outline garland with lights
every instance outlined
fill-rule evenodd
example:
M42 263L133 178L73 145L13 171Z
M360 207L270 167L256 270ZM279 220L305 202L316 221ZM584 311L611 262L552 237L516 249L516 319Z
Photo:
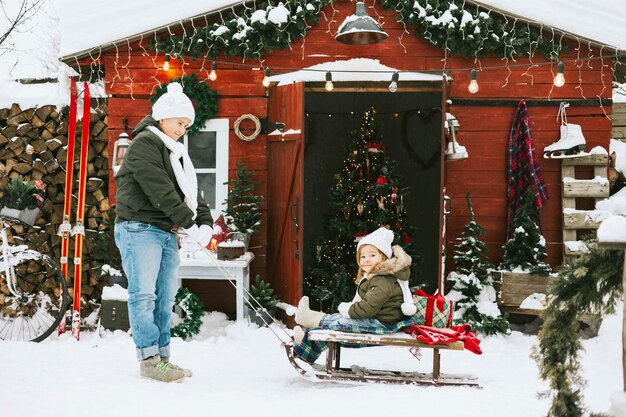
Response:
M534 348L533 357L539 366L541 378L549 382L549 390L541 395L551 398L552 402L548 415L554 417L581 417L587 414L583 401L583 391L584 381L580 375L580 363L578 355L582 348L579 332L581 314L609 314L614 312L616 304L621 299L623 291L622 269L624 265L624 250L607 250L598 248L594 245L588 245L590 252L577 259L571 264L563 267L549 289L550 302L543 314L544 323L538 335L539 346Z
M560 53L569 49L560 39L544 37L541 30L526 24L518 24L516 19L510 19L497 12L486 12L475 6L469 8L464 0L381 0L384 8L398 12L397 20L406 25L416 25L416 35L454 56L462 55L471 59L491 53L499 54L511 59L522 55L533 56L537 52L551 59L556 59ZM200 28L195 27L192 34L172 35L163 39L156 39L150 43L151 49L174 56L209 57L216 58L222 53L227 56L239 56L244 59L259 58L270 51L290 48L293 42L305 36L311 25L318 22L322 9L333 2L329 0L283 0L279 2L274 0L257 5L255 9L246 7L236 14L233 9L219 21Z
M173 36L152 42L150 47L160 52L164 52L174 56L190 56L194 58L201 56L216 57L222 53L227 56L239 56L244 59L258 58L270 51L288 48L294 41L303 37L311 25L318 22L321 9L330 4L332 0L284 0L280 2L273 1L260 3L255 9L246 7L238 13L230 11L226 17L222 16L222 21L214 23L202 28L196 28L191 35Z
M195 112L195 122L186 130L189 135L197 134L204 125L206 121L214 117L218 112L218 94L211 89L206 83L199 80L195 74L191 74L176 78L169 82L179 82L183 87L183 92L191 99L194 104ZM162 83L156 90L154 95L150 97L150 101L153 105L161 95L167 92L167 87L168 83Z
M511 59L524 55L532 57L537 51L549 59L557 59L560 53L570 49L560 41L555 41L554 36L551 40L543 36L541 31L526 24L517 24L517 19L510 19L500 13L483 11L476 5L469 6L464 0L381 0L382 5L389 10L398 11L398 20L406 25L416 25L415 35L443 49L452 56L462 55L468 58L476 58L492 53Z
M199 333L202 322L201 318L204 314L203 306L197 295L192 293L186 288L180 287L175 297L174 308L180 308L184 314L184 320L171 328L171 336L180 337L186 340Z

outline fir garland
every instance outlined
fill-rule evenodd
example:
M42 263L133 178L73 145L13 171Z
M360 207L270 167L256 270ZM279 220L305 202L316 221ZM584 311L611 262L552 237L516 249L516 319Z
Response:
M330 4L332 0L282 0L281 2L273 1L259 3L255 9L245 8L236 14L233 10L220 21L203 28L196 29L191 36L174 36L151 43L151 48L174 56L181 55L194 57L203 56L216 57L222 53L227 56L239 56L244 59L257 58L273 50L280 50L290 47L293 42L303 37L312 24L318 22L321 9Z
M204 314L203 306L197 295L191 293L188 289L181 287L176 294L174 306L180 308L186 314L182 322L172 327L171 332L172 336L180 337L186 340L199 333L202 322L201 318Z
M541 31L515 19L510 19L500 13L483 11L476 5L471 5L462 0L380 0L384 7L389 10L396 10L398 14L397 20L409 26L416 25L415 35L447 51L452 56L462 55L468 58L476 58L490 54L501 55L510 59L523 56L533 57L537 51L549 59L557 59L560 53L570 49L559 40L544 37Z
M534 349L533 356L540 368L540 375L542 379L549 381L550 390L542 395L552 398L552 404L547 416L554 417L579 417L584 415L585 409L583 402L582 389L584 381L579 374L580 366L578 354L582 347L578 334L580 326L579 321L582 314L609 314L614 312L616 303L620 300L623 291L622 270L624 266L624 251L599 249L594 245L589 245L590 252L559 271L558 276L548 290L552 298L543 315L544 323L539 335L539 347Z
M187 134L192 135L198 133L204 125L206 121L214 117L218 112L218 95L204 82L199 81L195 73L170 80L170 82L179 82L183 87L183 92L191 99L194 104L195 112L195 120L192 126L187 129ZM149 99L153 105L161 95L167 92L167 85L170 83L162 83L156 90L155 94Z
M522 56L534 56L537 51L549 59L555 59L570 48L554 37L548 38L538 29L496 12L485 12L475 5L469 5L463 0L380 0L386 9L397 11L397 20L409 26L416 26L415 35L443 49L453 56L461 55L474 59L491 53L512 59ZM305 36L311 25L317 23L322 9L330 4L332 0L271 0L262 3L253 8L245 8L237 12L231 11L219 21L202 28L194 28L192 35L172 36L149 43L152 49L175 56L190 56L195 59L200 56L216 58L221 54L228 56L239 56L244 59L259 58L271 51L289 48L293 42Z

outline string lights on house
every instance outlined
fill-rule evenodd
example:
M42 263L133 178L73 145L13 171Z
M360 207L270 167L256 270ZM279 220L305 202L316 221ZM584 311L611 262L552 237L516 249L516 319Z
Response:
M393 73L391 82L388 87L388 89L391 93L395 93L396 92L398 87L399 74L397 71Z
M557 65L557 73L554 78L553 83L555 87L561 87L565 85L565 81L564 72L565 67L564 63L560 61Z
M270 81L271 71L269 67L266 67L264 71L264 77L262 81L262 85L266 88L268 88L270 85Z
M477 80L477 70L473 68L470 72L470 82L468 86L468 91L472 94L478 93L479 87Z
M170 67L170 55L165 53L164 60L162 67L163 71L169 71Z
M217 62L215 61L213 61L211 65L211 70L209 74L209 79L210 81L214 81L217 80Z
M325 90L328 92L331 92L334 88L333 82L332 79L332 73L329 71L327 71L326 74Z

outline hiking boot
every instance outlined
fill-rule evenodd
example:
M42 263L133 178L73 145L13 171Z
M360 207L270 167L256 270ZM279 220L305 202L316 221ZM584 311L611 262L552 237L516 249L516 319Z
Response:
M155 355L140 362L140 373L141 377L164 382L181 382L186 376L184 372L180 369L176 369L168 362L162 361L159 355Z
M189 369L183 368L169 361L169 358L161 358L162 361L170 364L170 365L173 369L182 370L185 375L185 377L191 377L193 376L193 372Z

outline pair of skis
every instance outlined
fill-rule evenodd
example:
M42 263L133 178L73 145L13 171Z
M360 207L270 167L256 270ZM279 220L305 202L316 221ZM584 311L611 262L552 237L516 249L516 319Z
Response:
M68 263L70 235L75 236L74 273L73 308L71 329L74 337L79 341L81 317L80 315L81 297L83 241L85 232L84 223L84 216L87 178L88 150L90 131L90 92L87 82L84 82L83 97L83 106L82 129L80 146L79 173L77 196L76 220L73 229L70 223L70 218L72 202L73 178L78 96L75 77L71 79L70 110L68 128L68 137L64 202L63 221L59 228L58 234L62 237L61 256L60 260L62 272L67 282L69 282L69 272ZM58 333L63 334L66 330L65 316L58 327Z

